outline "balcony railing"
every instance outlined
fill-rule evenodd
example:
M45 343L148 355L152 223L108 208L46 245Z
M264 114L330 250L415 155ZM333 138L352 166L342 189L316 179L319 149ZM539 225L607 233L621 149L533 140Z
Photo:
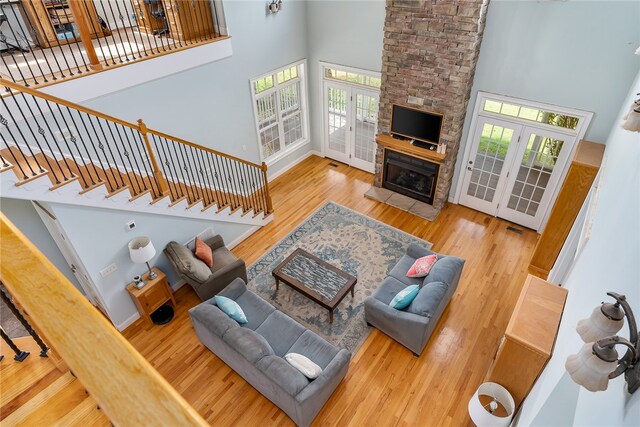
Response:
M108 197L129 190L132 201L149 193L155 202L168 196L172 206L186 200L189 209L201 203L202 210L217 213L227 210L231 214L241 210L241 215L252 213L254 217L264 218L274 212L268 186L266 163L257 164L146 127L143 121L131 123L5 80L0 79L0 85L9 88L10 92L0 100L0 171L12 167L19 180L17 186L48 175L52 190L77 180L85 193L104 185L108 191Z
M0 77L29 86L42 86L143 60L218 40L228 37L221 0L11 0L0 3Z

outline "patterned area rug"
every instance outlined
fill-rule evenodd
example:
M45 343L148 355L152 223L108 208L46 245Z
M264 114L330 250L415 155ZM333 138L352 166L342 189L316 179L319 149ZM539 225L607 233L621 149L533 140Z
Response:
M249 288L282 311L333 344L355 352L370 332L364 320L364 299L375 291L390 270L402 256L411 242L430 249L433 244L332 202L327 202L272 248L248 269ZM334 322L329 324L329 311L284 284L280 284L280 289L276 291L274 278L271 273L295 248L301 248L346 272L357 277L354 298L348 293L334 311Z

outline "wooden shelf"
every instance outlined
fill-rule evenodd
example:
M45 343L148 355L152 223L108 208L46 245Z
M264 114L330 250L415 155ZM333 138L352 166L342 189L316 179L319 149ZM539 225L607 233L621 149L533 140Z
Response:
M386 134L380 134L376 136L376 142L381 145L392 150L439 164L443 162L447 156L447 154L438 153L435 151L411 145L408 141L404 141L396 139Z
M517 408L528 394L553 353L555 342L567 295L567 290L534 276L529 275L523 287L504 335L493 362L485 378L485 382L495 382L505 387L513 397Z

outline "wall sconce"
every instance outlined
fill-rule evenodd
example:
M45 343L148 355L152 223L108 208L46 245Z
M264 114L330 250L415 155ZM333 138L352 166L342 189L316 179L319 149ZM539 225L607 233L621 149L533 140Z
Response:
M568 356L565 366L573 381L591 391L602 391L607 389L609 379L615 378L624 373L629 393L634 393L640 385L640 343L638 337L638 330L635 318L625 296L612 292L606 293L617 301L613 304L603 302L601 306L595 308L590 317L579 322L576 329L582 339L586 343L577 354ZM622 328L626 316L630 333L629 340L614 334ZM618 354L615 348L616 344L627 346L627 351L623 357L618 360Z
M623 129L634 132L640 132L640 98L632 103L630 110L623 118L624 121L622 125ZM640 93L636 94L640 96Z
M267 9L269 13L276 13L282 10L283 8L283 1L281 0L273 0L268 4Z

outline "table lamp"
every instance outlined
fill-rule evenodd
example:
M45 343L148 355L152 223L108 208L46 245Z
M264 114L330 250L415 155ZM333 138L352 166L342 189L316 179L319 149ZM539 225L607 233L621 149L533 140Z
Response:
M480 385L478 389L469 402L468 409L470 417L474 424L479 427L508 427L515 410L515 404L514 400L508 391L502 386L496 383L488 382Z
M149 261L156 255L156 251L152 243L148 237L141 236L133 239L129 242L128 246L131 259L134 263L146 263L149 270L148 279L155 279L158 275L150 268Z

